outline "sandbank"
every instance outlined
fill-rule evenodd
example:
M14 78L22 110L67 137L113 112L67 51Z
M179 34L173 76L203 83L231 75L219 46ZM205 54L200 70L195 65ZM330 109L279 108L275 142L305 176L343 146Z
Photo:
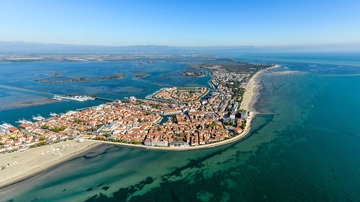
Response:
M36 148L32 148L27 150L23 152L16 152L10 153L0 154L0 166L2 165L6 167L0 170L0 187L3 187L26 178L40 172L45 169L65 161L75 155L85 151L99 145L98 143L86 141L86 142L79 143L73 140L69 140L67 141L61 142L51 145L53 146L48 145ZM53 151L50 149L53 148ZM57 147L59 150L57 151Z

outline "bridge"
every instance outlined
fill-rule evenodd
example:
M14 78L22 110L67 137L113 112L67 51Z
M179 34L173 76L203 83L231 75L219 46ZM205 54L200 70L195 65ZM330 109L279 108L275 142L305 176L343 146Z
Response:
M107 101L111 101L111 102L116 100L117 99L113 99L101 97L95 97L95 99Z

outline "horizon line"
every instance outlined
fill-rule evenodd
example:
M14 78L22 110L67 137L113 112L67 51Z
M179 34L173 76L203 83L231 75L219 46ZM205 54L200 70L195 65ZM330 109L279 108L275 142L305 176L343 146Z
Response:
M234 46L228 45L211 45L207 46L203 45L197 46L179 46L173 45L175 46L169 45L152 45L154 44L142 45L138 44L138 45L110 45L88 44L80 44L60 43L56 43L52 42L48 43L44 42L39 42L19 41L0 41L0 43L18 43L40 45L53 45L74 46L83 46L104 47L112 48L129 47L162 47L183 48L309 48L333 46L350 46L354 48L356 47L354 46L359 46L359 51L360 49L360 42L348 43L333 43L311 44L298 44L278 45L232 45Z

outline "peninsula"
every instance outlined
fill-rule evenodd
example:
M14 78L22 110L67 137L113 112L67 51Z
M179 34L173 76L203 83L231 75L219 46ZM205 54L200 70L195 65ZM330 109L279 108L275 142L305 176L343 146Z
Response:
M19 160L13 161L13 158L5 158L10 162L2 162L0 173L6 171L9 167L24 163L30 156L43 155L49 152L57 156L55 160L37 161L36 165L28 168L23 167L22 172L14 172L0 182L0 187L24 174L30 175L46 165L47 166L64 161L71 156L71 152L66 155L63 149L71 144L73 152L78 152L97 143L105 143L126 145L150 149L179 150L201 149L220 145L239 140L247 135L251 128L251 122L255 113L252 106L257 96L257 77L269 68L264 68L254 73L237 73L224 70L219 66L206 68L212 69L210 74L212 78L209 83L212 89L210 93L207 87L189 88L173 88L160 90L155 96L165 91L172 95L161 101L142 99L138 99L134 97L124 100L118 100L79 111L72 111L35 122L20 124L17 128L7 124L1 125L0 152L9 157L7 153L15 151L12 155L16 155ZM49 143L55 146L47 149ZM164 122L164 118L169 119Z

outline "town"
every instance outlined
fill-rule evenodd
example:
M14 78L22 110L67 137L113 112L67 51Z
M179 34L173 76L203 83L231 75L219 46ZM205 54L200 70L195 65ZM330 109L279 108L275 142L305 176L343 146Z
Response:
M198 87L200 88L195 87L181 88L174 87L172 88L163 88L158 91L154 93L155 94L147 97L150 99L171 102L182 103L191 101L195 101L200 99L209 92L209 89L205 87Z
M239 108L246 85L252 75L243 73L239 74L225 71L217 66L215 71L211 72L212 79L208 82L212 90L205 87L191 88L170 88L162 89L151 96L156 100L131 98L122 101L118 100L92 107L79 111L72 111L62 114L52 114L51 118L41 119L36 122L23 122L17 127L5 123L0 126L0 152L22 151L27 149L70 139L75 139L80 142L87 139L135 144L141 144L145 146L170 147L191 147L213 143L228 139L241 133L245 129L248 112Z

